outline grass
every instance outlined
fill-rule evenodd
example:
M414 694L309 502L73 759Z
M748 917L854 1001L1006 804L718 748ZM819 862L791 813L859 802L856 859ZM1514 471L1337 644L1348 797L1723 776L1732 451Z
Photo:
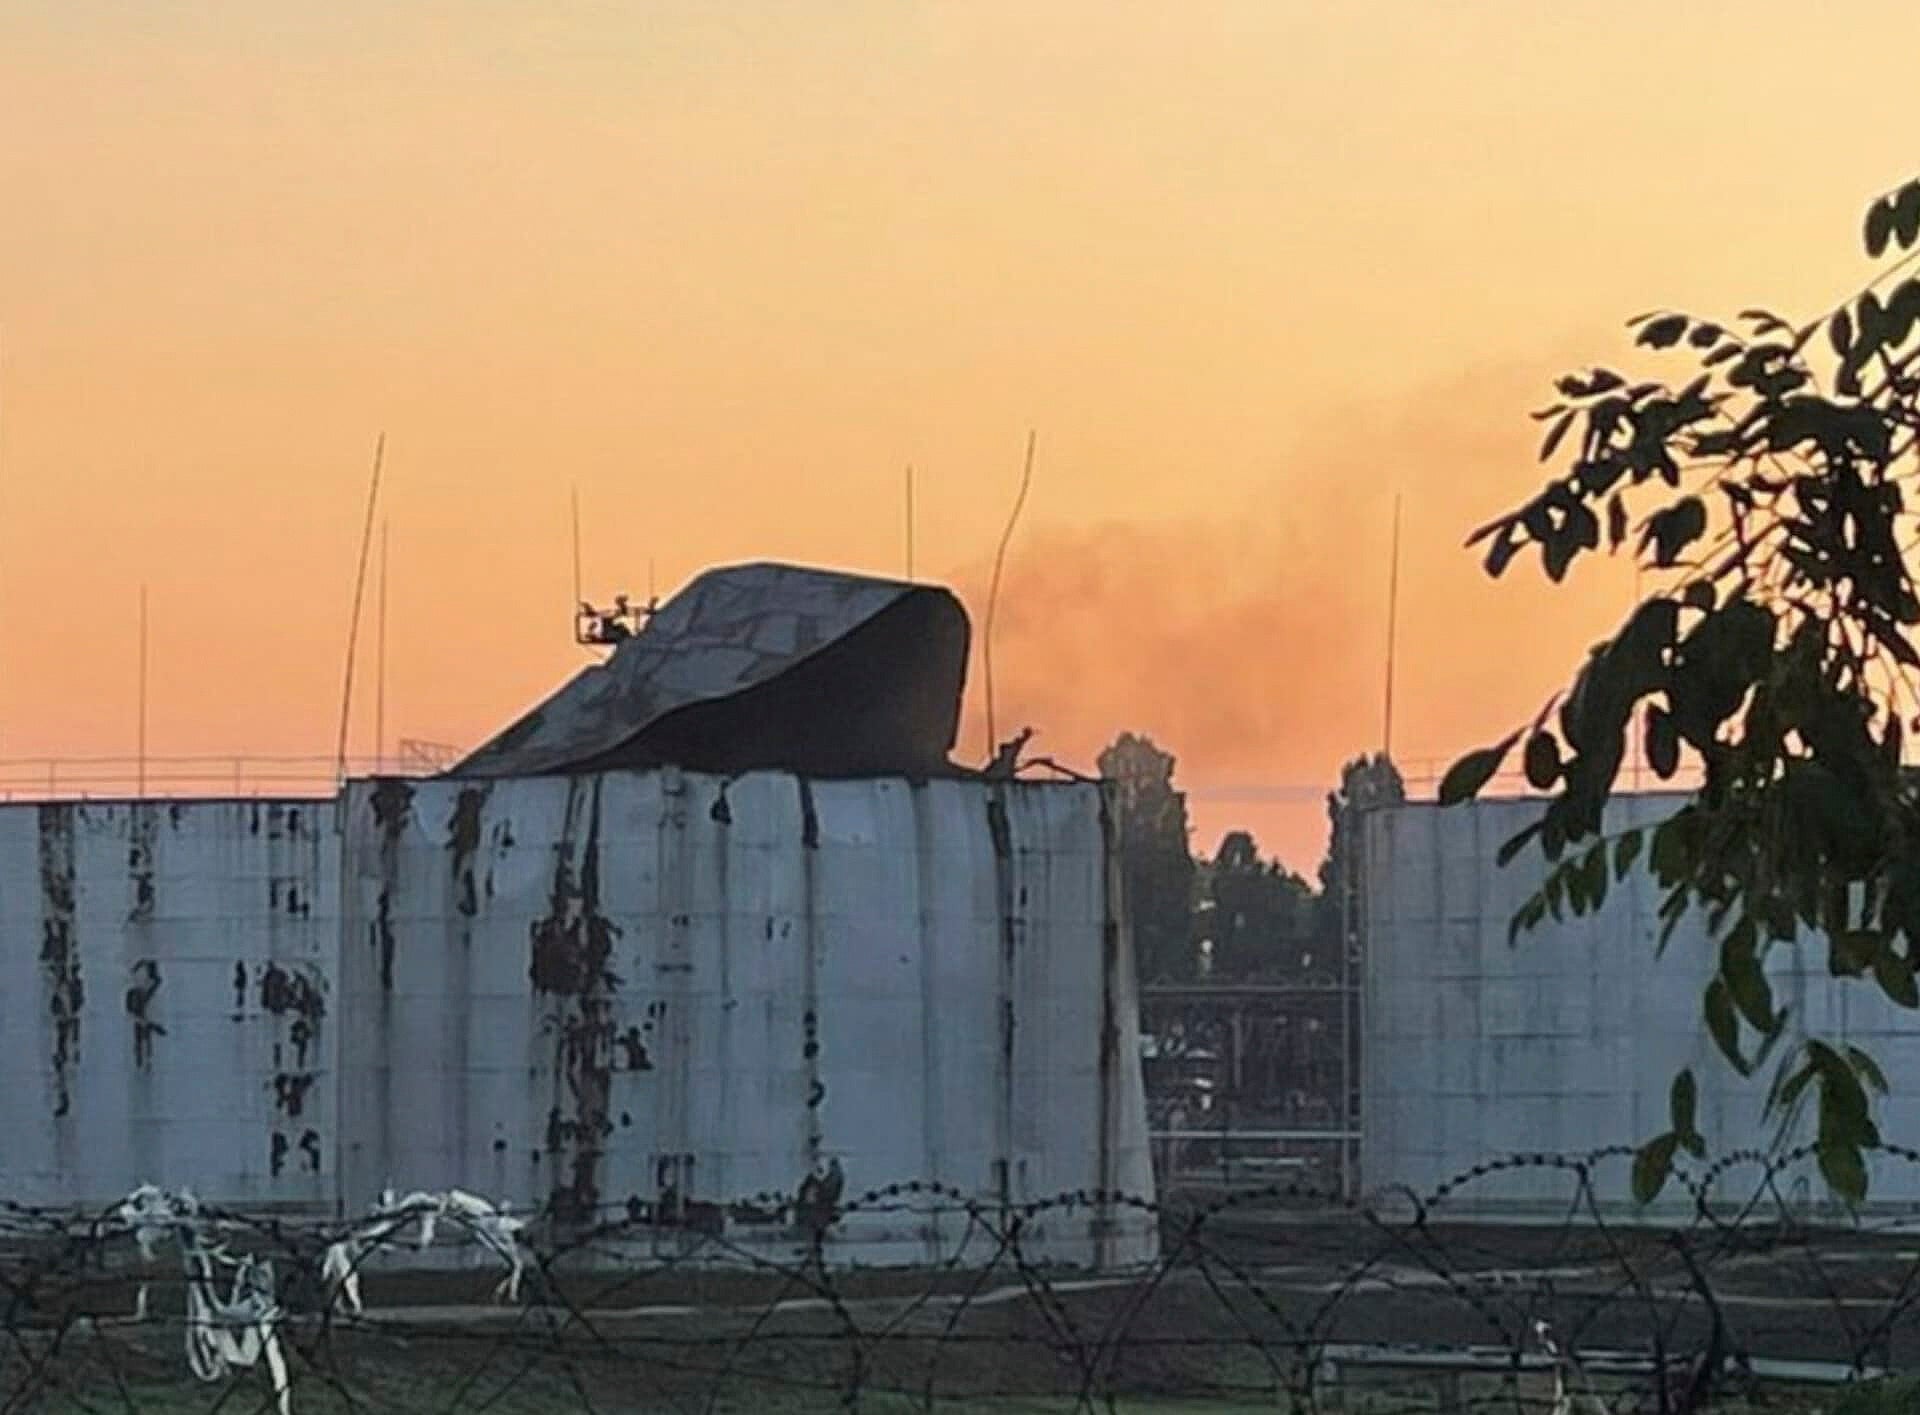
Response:
M530 1385L508 1392L477 1392L465 1399L442 1389L350 1405L321 1393L296 1387L294 1415L373 1410L386 1415L436 1415L483 1410L501 1415L560 1415L591 1410L612 1415L695 1415L709 1407L649 1400L644 1396L582 1399L578 1392L542 1391ZM811 1400L720 1401L712 1407L714 1415L846 1415L853 1409L864 1415L1025 1415L1073 1415L1088 1408L1067 1397L923 1398L898 1392L867 1391L853 1407L837 1396ZM131 1388L123 1399L108 1401L61 1396L31 1407L38 1411L95 1415L125 1410L147 1415L263 1414L273 1409L263 1382L241 1384L238 1388L160 1385ZM1091 1409L1104 1415L1266 1415L1290 1408L1284 1400L1213 1401L1122 1395L1110 1404L1097 1400ZM1713 1407L1715 1415L1811 1415L1818 1410L1837 1415L1908 1415L1917 1408L1914 1386L1904 1382L1901 1393L1874 1397L1877 1403L1770 1400L1761 1408L1734 1401ZM1431 1392L1409 1389L1396 1392L1367 1392L1345 1400L1321 1402L1320 1408L1346 1415L1436 1415L1444 1407ZM1457 1407L1462 1415L1549 1415L1549 1403L1504 1392L1480 1392Z
M226 1395L216 1389L181 1390L171 1387L153 1387L131 1392L127 1404L70 1403L63 1400L34 1408L54 1413L135 1410L141 1415L206 1415L218 1407L224 1415L270 1411L264 1390ZM1274 1405L1120 1399L1111 1409L1118 1415L1271 1415ZM578 1398L519 1396L483 1407L500 1415L560 1415L583 1411L676 1410L686 1408L579 1402ZM1008 1398L991 1401L935 1401L934 1415L1075 1415L1073 1401L1021 1401ZM925 1415L929 1407L920 1400L885 1392L865 1394L857 1407L863 1415ZM451 1406L443 1396L422 1395L417 1403L357 1408L363 1410L378 1408L386 1415L445 1415L451 1411L480 1410L482 1405ZM753 1408L761 1415L811 1415L812 1411L846 1413L850 1407L837 1401L810 1406L761 1405ZM294 1398L294 1415L345 1408L328 1406L297 1392Z
M1833 1415L1913 1415L1920 1410L1920 1377L1907 1376L1891 1378L1864 1384L1842 1393L1832 1406Z
M854 1274L845 1284L856 1312L766 1310L774 1297L806 1295L779 1281L739 1274L582 1277L568 1291L598 1313L571 1327L543 1308L460 1316L465 1325L405 1323L395 1305L483 1301L492 1273L413 1277L385 1276L368 1292L384 1319L322 1328L302 1319L286 1330L295 1415L553 1414L583 1410L605 1415L1039 1415L1076 1415L1082 1388L1099 1393L1094 1409L1117 1415L1239 1415L1291 1408L1299 1351L1323 1339L1458 1345L1499 1339L1479 1311L1424 1289L1328 1305L1312 1294L1267 1302L1246 1285L1196 1280L1118 1289L1061 1289L1042 1299L984 1302L964 1310L918 1300L958 1282ZM49 1296L42 1329L0 1334L0 1415L47 1412L246 1415L275 1408L263 1368L204 1386L187 1373L177 1319L138 1326L70 1321L77 1311L129 1312L131 1295L108 1283L87 1281L67 1308ZM1548 1414L1552 1385L1543 1375L1462 1374L1457 1386L1410 1369L1349 1368L1345 1388L1314 1391L1314 1408L1343 1415ZM1764 1415L1920 1415L1913 1384L1803 1394L1769 1387ZM681 1302L716 1303L685 1317L619 1318L603 1307ZM1593 1342L1629 1344L1645 1318L1620 1310L1614 1332L1594 1329ZM156 1292L155 1311L180 1312L177 1293ZM1744 1407L1729 1403L1715 1415L1743 1415Z
M939 1369L930 1395L924 1371L916 1380L898 1351L864 1369L858 1402L848 1400L848 1351L777 1334L739 1354L700 1340L598 1348L586 1341L440 1333L375 1339L358 1332L326 1354L323 1366L294 1354L293 1415L455 1415L551 1415L588 1410L606 1415L997 1415L1076 1415L1079 1374L1044 1370L1030 1346L963 1347L965 1359ZM6 1410L94 1415L124 1411L150 1415L262 1412L274 1409L264 1367L209 1386L191 1380L177 1347L152 1341L101 1343L75 1339L57 1362L59 1382L33 1400L7 1402ZM1340 1389L1319 1391L1312 1407L1345 1415L1549 1415L1553 1390L1544 1375L1466 1375L1450 1393L1432 1376L1379 1369ZM1220 1350L1187 1391L1124 1389L1092 1406L1107 1415L1245 1415L1291 1409L1295 1403L1232 1352ZM1829 1411L1834 1415L1912 1415L1920 1410L1920 1381L1890 1381L1845 1392L1767 1391L1763 1415ZM17 1358L0 1359L0 1391L18 1396ZM1751 1406L1729 1401L1715 1415L1748 1415ZM1573 1415L1602 1415L1582 1401ZM1181 1374L1162 1369L1158 1379L1178 1383Z

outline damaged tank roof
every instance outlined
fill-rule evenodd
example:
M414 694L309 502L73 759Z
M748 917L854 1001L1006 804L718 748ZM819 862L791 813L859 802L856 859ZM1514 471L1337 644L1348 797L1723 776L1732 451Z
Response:
M585 669L545 702L451 769L451 776L500 777L667 765L718 773L775 768L813 775L939 774L952 769L948 755L956 741L970 640L967 615L955 596L941 588L773 563L756 563L708 570L667 602L604 662Z

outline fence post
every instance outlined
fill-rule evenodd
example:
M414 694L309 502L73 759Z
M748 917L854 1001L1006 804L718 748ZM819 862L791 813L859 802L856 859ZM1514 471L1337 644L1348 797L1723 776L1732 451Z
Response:
M1223 1185L1230 1188L1232 1184L1231 1146L1233 1097L1230 1089L1220 1100L1221 1127L1219 1145L1219 1155Z

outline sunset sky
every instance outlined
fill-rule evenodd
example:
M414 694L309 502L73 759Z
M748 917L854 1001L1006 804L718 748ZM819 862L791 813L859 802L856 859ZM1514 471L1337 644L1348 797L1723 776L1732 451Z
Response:
M1040 437L1035 486L1003 586L996 681L1003 725L1034 724L1038 749L1084 764L1120 729L1146 730L1178 754L1189 787L1330 785L1342 758L1379 746L1390 508L1405 495L1396 750L1414 775L1526 715L1627 604L1631 574L1606 566L1550 592L1531 568L1495 587L1460 547L1465 532L1534 485L1532 408L1565 365L1621 356L1625 316L1669 303L1725 316L1752 302L1812 313L1863 275L1857 224L1866 199L1916 172L1911 77L1920 13L1913 5L1475 0L1470 3L785 0L709 3L13 0L0 7L0 757L132 752L139 584L151 586L152 753L332 753L366 475L376 433L386 431L392 574L388 734L473 745L582 664L570 634L569 486L580 487L588 594L670 589L710 563L774 557L890 574L903 571L902 468L919 468L918 570L961 588L977 618L1028 427ZM1253 810L1200 800L1197 845L1244 819L1295 868L1311 873L1322 843L1319 805ZM970 715L962 754L984 757L984 727ZM371 751L371 678L354 743Z

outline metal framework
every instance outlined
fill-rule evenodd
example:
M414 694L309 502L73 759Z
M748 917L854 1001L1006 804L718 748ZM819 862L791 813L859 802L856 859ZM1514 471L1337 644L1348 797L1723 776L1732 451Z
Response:
M1363 1034L1365 824L1371 803L1360 802L1348 820L1339 907L1341 938L1337 978L1305 976L1289 981L1147 985L1141 989L1143 1042L1150 1130L1158 1181L1164 1190L1193 1185L1243 1186L1290 1178L1313 1192L1355 1197L1360 1188L1360 1039Z
M207 755L0 758L0 801L97 800L141 799L150 796L189 798L193 797L276 796L327 798L337 792L336 759L315 755ZM398 759L347 758L348 775L431 776L445 770L458 756L457 748L404 738L399 744Z
M1305 980L1295 983L1243 983L1151 985L1142 988L1142 1028L1150 1131L1159 1183L1164 1189L1253 1186L1285 1179L1317 1191L1351 1183L1351 1153L1357 1137L1357 1108L1352 1105L1348 1052L1353 1012L1347 988L1338 982Z

